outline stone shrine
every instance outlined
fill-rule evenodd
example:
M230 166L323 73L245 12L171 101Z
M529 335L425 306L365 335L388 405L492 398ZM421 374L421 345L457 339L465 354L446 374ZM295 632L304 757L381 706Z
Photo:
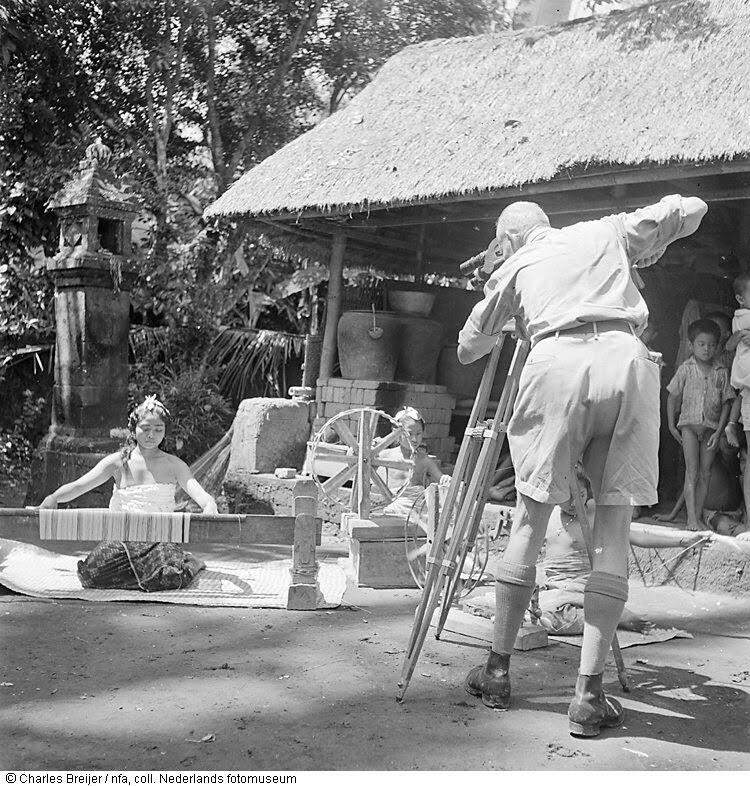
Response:
M137 197L108 169L111 151L98 140L89 146L75 174L47 204L60 218L59 251L46 265L54 278L56 336L53 401L51 425L37 452L28 501L35 503L62 484L78 478L108 453L118 450L122 434L112 433L125 427L127 416L129 301L129 269L132 223L139 208ZM106 507L112 488L107 485L79 498L77 506Z

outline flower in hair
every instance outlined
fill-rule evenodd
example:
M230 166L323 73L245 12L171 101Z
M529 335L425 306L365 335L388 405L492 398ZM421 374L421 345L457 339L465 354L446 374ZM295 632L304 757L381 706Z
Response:
M154 394L146 397L141 407L148 412L152 412L157 409L161 409L168 417L171 414L164 404L158 400L157 396Z

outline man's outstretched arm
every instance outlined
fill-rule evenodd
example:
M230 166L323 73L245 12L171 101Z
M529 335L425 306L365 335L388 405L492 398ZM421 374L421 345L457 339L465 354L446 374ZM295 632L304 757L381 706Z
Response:
M689 236L697 230L708 209L707 203L697 197L683 197L679 195L668 195L658 202L630 213L624 213L613 217L620 228L628 257L630 262L644 268L657 261L667 246L675 240Z

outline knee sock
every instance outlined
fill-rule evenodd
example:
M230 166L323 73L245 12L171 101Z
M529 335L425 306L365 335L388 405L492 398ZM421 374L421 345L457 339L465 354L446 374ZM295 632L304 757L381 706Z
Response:
M579 672L583 675L597 675L603 672L606 657L628 596L628 583L626 578L600 571L593 571L588 578L584 592L584 633Z
M511 654L516 637L531 599L536 582L536 566L503 561L498 568L496 576L496 613L492 650L497 653Z

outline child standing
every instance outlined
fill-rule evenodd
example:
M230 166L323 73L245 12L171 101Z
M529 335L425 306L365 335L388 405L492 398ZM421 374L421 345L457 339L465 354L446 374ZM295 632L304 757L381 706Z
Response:
M713 311L703 317L714 322L720 327L720 340L716 356L718 361L728 369L732 368L734 357L734 353L727 343L733 332L732 327L732 319L725 313L721 311Z
M750 273L743 273L734 280L735 297L739 306L735 311L732 323L732 336L728 342L728 349L736 347L731 374L731 384L739 393L738 399L734 402L726 430L726 436L730 445L736 448L740 447L739 420L742 421L746 437L750 436L750 408ZM749 511L750 497L750 462L746 462L743 474L743 494L745 502L746 524L750 521Z
M717 324L709 319L699 319L688 326L688 337L691 355L678 369L667 388L669 394L667 404L669 430L682 446L686 465L684 492L687 511L687 529L692 530L702 529L701 518L712 465L729 412L730 403L734 395L729 383L729 370L715 358L722 333ZM677 412L680 419L676 422Z

